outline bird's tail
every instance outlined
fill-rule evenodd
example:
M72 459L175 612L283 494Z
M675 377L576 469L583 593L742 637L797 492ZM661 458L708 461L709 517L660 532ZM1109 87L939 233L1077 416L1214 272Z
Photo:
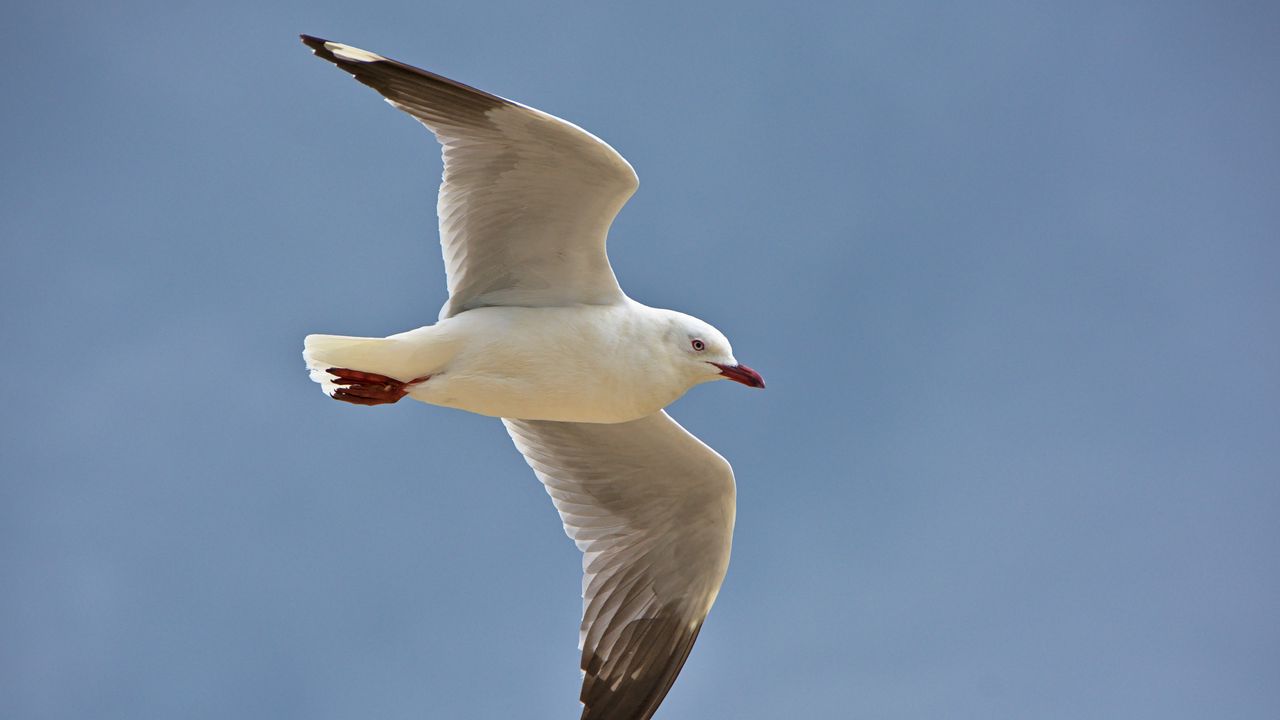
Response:
M335 376L327 371L332 368L343 368L384 375L406 381L423 375L414 366L415 353L396 338L375 338L312 334L305 338L303 356L312 380L320 384L325 393L332 396L338 387L334 384Z

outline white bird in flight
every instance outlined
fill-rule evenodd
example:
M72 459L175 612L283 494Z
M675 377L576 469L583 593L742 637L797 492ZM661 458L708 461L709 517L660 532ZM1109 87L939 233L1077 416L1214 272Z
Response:
M443 147L444 172L437 206L449 295L436 324L383 338L309 335L303 353L312 378L334 399L364 405L394 403L403 397L501 418L517 447L551 496L567 531L584 555L580 636L583 720L650 719L675 680L714 601L728 566L735 513L735 480L729 462L672 420L663 409L697 384L724 378L762 389L761 375L735 360L728 339L711 325L683 313L644 306L622 293L606 255L606 236L614 217L639 184L633 168L609 145L573 124L532 108L355 47L303 35L302 42L429 128Z

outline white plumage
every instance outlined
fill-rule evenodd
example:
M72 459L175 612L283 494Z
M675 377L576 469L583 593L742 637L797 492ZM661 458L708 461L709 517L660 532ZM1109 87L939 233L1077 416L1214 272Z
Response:
M369 406L406 398L502 418L513 440L550 494L569 534L584 554L584 610L581 631L584 718L650 718L674 681L717 594L728 564L734 517L735 482L729 463L671 419L662 409L698 383L725 378L758 388L765 384L758 374L737 362L727 339L711 325L682 313L645 306L625 297L604 251L609 225L638 184L633 168L615 151L590 133L548 114L354 47L302 36L317 55L341 67L429 128L442 144L445 169L437 206L450 295L437 323L386 338L310 335L303 353L311 375L331 397Z

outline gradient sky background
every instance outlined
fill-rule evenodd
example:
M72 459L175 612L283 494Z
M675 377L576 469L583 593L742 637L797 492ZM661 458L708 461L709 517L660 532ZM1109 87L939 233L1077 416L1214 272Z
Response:
M612 143L639 171L642 187L614 224L610 252L623 285L637 300L692 312L718 325L770 383L763 393L724 383L696 389L672 413L736 465L740 504L733 560L721 597L659 718L1278 718L1280 713L1280 10L1275 3L633 3L13 3L6 6L0 193L2 375L7 381L0 417L0 716L7 718L576 718L579 560L548 499L495 420L417 404L368 409L327 401L302 369L305 333L388 334L431 322L446 293L433 215L439 153L430 134L297 42L299 31L400 58L570 119Z

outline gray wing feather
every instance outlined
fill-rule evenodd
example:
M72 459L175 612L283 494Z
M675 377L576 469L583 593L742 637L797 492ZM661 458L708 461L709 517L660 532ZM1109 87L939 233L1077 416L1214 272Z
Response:
M441 319L476 307L499 305L536 306L616 303L624 297L606 257L606 235L615 215L639 185L633 169L616 151L588 132L554 116L449 79L366 51L304 35L301 39L316 53L382 94L389 103L415 117L434 133L443 147L444 171L437 208L450 297L441 311Z
M682 668L722 582L728 562L734 518L735 487L729 463L661 412L635 421L616 424L587 424L503 419L512 438L550 494L568 533L583 553L583 619L580 632L582 654L584 719L647 719L654 713Z

